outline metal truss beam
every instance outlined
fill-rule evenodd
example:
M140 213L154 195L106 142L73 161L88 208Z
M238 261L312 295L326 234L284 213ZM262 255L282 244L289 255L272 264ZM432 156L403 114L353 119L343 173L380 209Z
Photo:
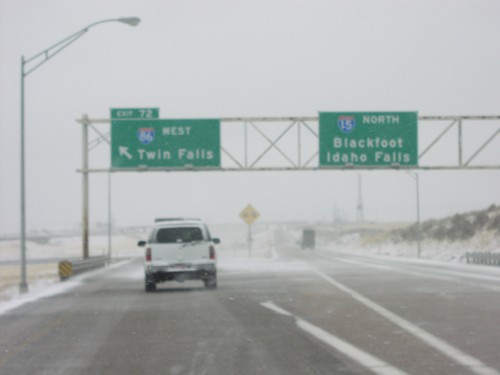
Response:
M221 151L228 159L221 168L122 168L118 169L108 168L83 168L77 171L87 173L114 172L163 172L216 171L223 172L274 171L375 170L396 170L400 169L425 170L500 170L500 151L494 165L486 165L470 164L500 133L500 116L419 116L419 132L422 127L441 125L435 122L450 122L419 154L419 167L402 167L396 164L389 166L355 166L351 165L324 167L313 166L313 161L317 160L319 151L318 146L319 130L318 117L232 117L220 118L222 138L221 145ZM428 154L430 150L438 148L438 144L456 125L458 129L457 147L458 155L457 165L440 165L439 161L434 161L435 165L426 165L421 159ZM496 123L497 129L469 157L466 162L463 162L463 149L468 140L463 135L463 129L471 121L477 126L492 122ZM110 134L99 131L94 125L110 123L110 119L90 119L86 116L76 121L84 125L88 125L98 134L97 138L88 143L88 151L103 143L110 143ZM230 151L231 144L224 143L224 127L242 126L243 140L243 149ZM281 161L275 158L266 164L265 160L269 155L272 149L280 155ZM294 150L290 150L290 137L296 137L296 144ZM282 146L283 141L288 136L288 151ZM264 147L259 153L251 155L252 150ZM306 147L309 155L304 155ZM258 147L256 139L260 139ZM269 134L271 128L274 134ZM296 127L296 134L292 131Z

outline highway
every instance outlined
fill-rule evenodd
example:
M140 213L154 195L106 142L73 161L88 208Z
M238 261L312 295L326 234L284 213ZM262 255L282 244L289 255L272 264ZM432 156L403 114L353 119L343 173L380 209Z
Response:
M142 259L135 259L121 266L98 272L65 292L29 303L0 315L0 374L335 374L500 374L500 272L495 268L471 266L455 267L425 262L407 262L322 250L301 250L280 231L274 237L275 257L271 259L233 259L222 256L219 265L219 289L205 290L202 283L194 282L161 284L155 293L144 293Z

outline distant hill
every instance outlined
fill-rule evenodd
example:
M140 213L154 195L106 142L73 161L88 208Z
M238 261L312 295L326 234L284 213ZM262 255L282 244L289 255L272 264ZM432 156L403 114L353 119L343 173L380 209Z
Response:
M463 241L485 232L490 232L495 235L500 235L500 207L493 204L487 209L454 215L443 219L438 219L428 220L421 223L421 240L431 240L452 242L457 241ZM416 241L418 238L418 227L416 223L404 228L396 229L391 232L392 238L394 242Z

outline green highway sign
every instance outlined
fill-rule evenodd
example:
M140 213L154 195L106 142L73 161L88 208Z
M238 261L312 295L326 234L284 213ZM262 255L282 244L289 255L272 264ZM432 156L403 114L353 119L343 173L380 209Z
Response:
M159 108L111 108L111 119L155 119L159 118Z
M216 119L154 119L150 120L126 119L120 120L112 119L111 126L111 162L112 168L161 167L185 168L200 167L220 167L220 121Z
M418 166L418 134L417 125L418 121L417 112L324 112L319 114L319 167L352 165L356 166Z

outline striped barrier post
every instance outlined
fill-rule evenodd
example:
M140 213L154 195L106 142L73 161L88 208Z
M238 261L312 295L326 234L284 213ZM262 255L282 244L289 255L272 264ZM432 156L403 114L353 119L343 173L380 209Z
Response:
M63 281L77 274L97 269L98 268L105 267L107 262L108 262L108 258L104 256L99 257L94 257L80 260L72 261L65 260L59 262L58 267L60 280Z
M69 261L60 261L58 267L60 280L63 281L67 279L73 274L73 270L72 263Z

